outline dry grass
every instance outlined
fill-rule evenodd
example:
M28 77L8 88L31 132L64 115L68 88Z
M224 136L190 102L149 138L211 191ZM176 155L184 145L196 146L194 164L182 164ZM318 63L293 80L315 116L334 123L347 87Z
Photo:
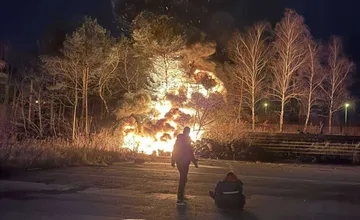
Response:
M100 133L92 136L88 139L82 138L81 137L73 141L61 139L49 139L43 140L29 139L25 139L21 141L15 139L11 134L11 132L2 132L0 135L0 162L1 166L6 167L26 168L39 167L48 168L66 166L78 166L85 165L104 166L116 162L128 160L133 160L139 158L145 159L147 156L138 154L129 150L120 147L120 142L118 138L108 132L104 131Z

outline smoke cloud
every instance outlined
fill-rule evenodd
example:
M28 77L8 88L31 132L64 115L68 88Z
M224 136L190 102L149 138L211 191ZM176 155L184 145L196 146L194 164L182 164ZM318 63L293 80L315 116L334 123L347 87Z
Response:
M124 118L129 117L132 115L137 115L146 114L150 112L151 110L151 99L150 95L145 92L140 92L135 94L131 93L126 93L119 109L117 110L116 110L115 114L118 120Z

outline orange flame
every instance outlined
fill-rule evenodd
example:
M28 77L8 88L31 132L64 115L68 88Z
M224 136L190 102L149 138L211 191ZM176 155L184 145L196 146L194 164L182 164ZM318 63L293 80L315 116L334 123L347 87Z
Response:
M141 125L133 118L130 119L124 123L122 129L123 137L123 143L122 147L147 154L152 154L159 151L167 152L171 152L177 136L181 131L183 127L192 123L192 131L190 136L194 142L203 136L203 131L199 129L200 127L194 119L197 113L196 109L187 107L193 94L200 93L206 97L210 94L217 92L223 94L225 90L223 83L212 72L200 70L195 71L191 79L187 78L182 72L178 62L177 64L179 68L172 70L167 84L162 84L155 95L158 99L152 102L152 108L155 113L149 120ZM205 79L211 81L212 86L206 88L201 81ZM177 61L173 61L175 65Z

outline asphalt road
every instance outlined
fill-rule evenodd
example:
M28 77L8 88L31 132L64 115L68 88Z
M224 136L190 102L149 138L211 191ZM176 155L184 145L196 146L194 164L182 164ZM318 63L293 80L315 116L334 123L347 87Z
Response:
M191 166L187 188L187 195L190 199L186 207L176 207L176 195L178 174L176 169L172 168L168 163L163 162L139 164L129 163L121 163L108 167L87 167L67 168L44 171L32 171L20 176L13 176L6 180L0 180L0 219L14 220L19 219L67 219L71 220L92 219L190 219L245 219L254 220L267 219L286 220L309 219L324 219L328 220L337 219L360 220L360 167L308 166L261 164L221 161L200 161L198 170ZM235 172L245 184L244 193L247 198L246 210L241 213L220 211L216 208L213 202L208 196L208 192L230 170Z

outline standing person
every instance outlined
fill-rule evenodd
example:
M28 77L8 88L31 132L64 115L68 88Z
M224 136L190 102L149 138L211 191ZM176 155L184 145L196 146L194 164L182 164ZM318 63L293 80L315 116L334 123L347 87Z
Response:
M189 127L185 127L182 134L179 134L175 143L172 154L172 159L171 163L173 167L177 166L180 176L178 189L177 200L177 204L179 205L183 205L187 204L184 201L185 186L187 182L187 175L189 170L189 166L192 161L196 168L198 168L198 165L193 153L193 151L191 147L190 129Z

